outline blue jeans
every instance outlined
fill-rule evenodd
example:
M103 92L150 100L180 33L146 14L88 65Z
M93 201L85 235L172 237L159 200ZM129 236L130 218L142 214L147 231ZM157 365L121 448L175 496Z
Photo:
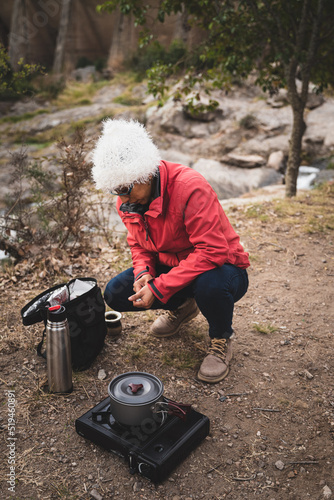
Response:
M248 278L247 271L230 264L224 264L222 267L213 269L200 274L194 281L184 288L173 295L165 305L156 298L150 309L176 310L187 298L195 298L197 304L201 312L208 322L209 326L209 334L211 338L229 338L233 332L232 325L234 304L243 297L248 288ZM129 268L115 277L107 284L104 295L104 298L108 306L114 310L122 312L129 311L141 311L128 300L129 296L133 294L133 285L134 279L133 268ZM170 270L167 266L158 265L156 269L157 276Z

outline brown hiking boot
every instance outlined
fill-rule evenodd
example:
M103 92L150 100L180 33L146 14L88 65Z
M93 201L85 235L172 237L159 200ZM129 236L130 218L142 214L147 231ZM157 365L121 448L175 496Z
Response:
M224 339L212 338L210 344L208 352L201 365L197 377L199 380L211 383L216 383L224 379L229 374L229 364L232 358L232 339Z
M177 333L181 327L181 326L197 316L199 312L195 299L190 298L185 300L185 302L174 311L167 311L167 314L161 316L157 318L154 322L151 327L151 333L155 336L160 338L169 337Z

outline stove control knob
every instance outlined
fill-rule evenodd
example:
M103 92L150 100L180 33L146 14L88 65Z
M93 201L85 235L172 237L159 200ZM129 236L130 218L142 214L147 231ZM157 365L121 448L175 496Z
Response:
M150 476L151 468L150 464L144 462L140 462L138 465L138 472L144 476L148 477L149 478Z

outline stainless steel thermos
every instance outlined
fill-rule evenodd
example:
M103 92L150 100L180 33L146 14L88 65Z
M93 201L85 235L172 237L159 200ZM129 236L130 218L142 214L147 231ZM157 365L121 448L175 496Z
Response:
M57 305L48 308L47 314L46 335L47 370L48 378L49 392L62 393L71 392L73 387L72 382L71 351L69 328L68 322L66 316L65 306Z

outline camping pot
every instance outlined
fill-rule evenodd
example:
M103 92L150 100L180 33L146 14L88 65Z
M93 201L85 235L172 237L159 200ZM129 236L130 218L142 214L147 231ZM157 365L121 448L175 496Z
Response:
M110 400L110 412L118 423L128 426L144 426L152 422L158 422L163 425L168 415L174 415L185 420L187 415L191 410L191 404L177 403L168 399L163 396L164 387L162 382L155 376L151 374L143 372L128 372L118 376L111 381L108 387L108 392Z

